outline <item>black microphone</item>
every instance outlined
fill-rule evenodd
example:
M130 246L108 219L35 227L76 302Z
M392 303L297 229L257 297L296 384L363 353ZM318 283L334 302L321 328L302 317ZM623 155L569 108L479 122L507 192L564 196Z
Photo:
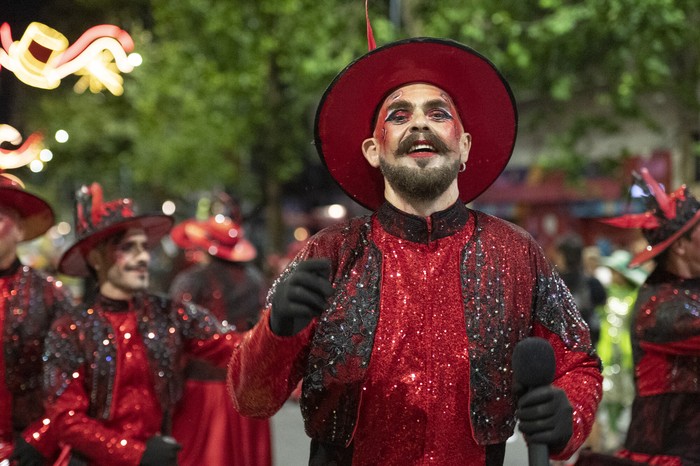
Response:
M520 341L514 348L512 363L515 381L527 389L530 389L551 384L554 378L556 364L554 350L547 340L537 337L529 337ZM547 444L528 443L528 466L549 466L549 453Z

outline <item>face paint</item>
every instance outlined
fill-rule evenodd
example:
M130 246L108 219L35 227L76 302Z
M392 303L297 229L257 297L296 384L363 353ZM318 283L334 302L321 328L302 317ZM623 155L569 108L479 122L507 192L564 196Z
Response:
M383 141L386 137L386 130L384 126L386 122L389 110L387 103L393 102L397 100L402 96L403 92L400 90L398 90L385 99L385 103L381 107L377 116L374 131L374 136Z
M101 251L102 259L102 266L106 272L101 284L101 291L107 296L114 299L128 299L133 293L147 289L149 282L149 273L150 255L147 235L141 229L130 230L121 238L115 242L108 243Z
M465 160L469 145L462 143L464 132L456 107L451 98L442 90L426 83L418 83L405 86L392 94L384 101L378 112L375 133L380 167L383 174L391 186L405 198L424 201L438 197L454 183L457 177L460 163Z

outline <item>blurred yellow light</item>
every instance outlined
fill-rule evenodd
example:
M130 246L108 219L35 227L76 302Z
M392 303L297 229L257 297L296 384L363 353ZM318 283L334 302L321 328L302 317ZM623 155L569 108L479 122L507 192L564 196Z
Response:
M175 213L176 209L176 205L173 201L169 200L165 200L167 201L164 201L161 208L163 213L166 215L171 215Z
M53 158L53 154L51 150L44 148L46 149L42 149L39 153L39 159L43 162L48 162L52 160Z
M57 225L57 231L62 235L68 235L71 231L71 225L67 222L59 222Z
M333 204L329 206L328 205L327 212L328 217L335 219L339 219L343 218L346 214L346 208L343 206L339 204Z
M75 88L78 93L89 88L94 93L106 88L115 95L121 95L123 91L123 79L119 73L127 73L132 71L134 67L126 54L133 49L133 41L127 32L113 25L100 25L89 29L69 48L67 38L59 32L41 23L33 22L26 29L20 41L12 42L9 24L5 23L0 26L0 34L3 46L0 50L0 65L11 71L22 81L31 86L46 89L53 89L59 86L61 79L71 74L77 74L83 76ZM50 55L45 62L38 59L30 52L30 46L35 43L50 51Z
M31 161L29 165L30 170L35 173L41 172L42 171L44 167L44 163L37 159Z
M302 241L307 240L310 234L309 232L306 228L302 227L298 227L294 230L293 235L296 241Z
M68 141L69 139L69 134L66 130L60 129L56 131L55 136L54 136L56 141L60 143L64 143Z

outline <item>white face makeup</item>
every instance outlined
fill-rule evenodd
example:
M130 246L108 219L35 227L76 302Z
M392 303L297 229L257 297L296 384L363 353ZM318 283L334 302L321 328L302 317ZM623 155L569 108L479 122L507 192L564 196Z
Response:
M471 142L471 135L465 133L456 108L452 100L443 90L425 83L417 83L404 86L386 98L379 110L373 137L364 141L363 150L368 161L373 167L380 167L387 182L400 197L409 201L428 202L440 197L449 189L456 190L456 181L460 163L466 162Z
M146 290L149 284L149 274L150 256L148 239L144 231L139 229L133 229L127 231L122 237L115 241L109 241L97 249L93 250L91 257L93 266L97 271L100 282L100 290L104 296L114 299L128 299L136 292Z

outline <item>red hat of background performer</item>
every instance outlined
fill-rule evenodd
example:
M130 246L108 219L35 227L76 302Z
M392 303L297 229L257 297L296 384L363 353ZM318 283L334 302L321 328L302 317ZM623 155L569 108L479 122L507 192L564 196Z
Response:
M448 93L456 105L465 130L472 135L472 145L465 171L458 174L459 197L465 203L474 199L490 186L503 171L512 154L517 132L517 111L515 101L508 83L490 61L472 49L455 41L433 38L412 38L391 43L375 49L371 28L367 19L368 40L370 51L346 67L333 81L325 92L318 107L315 120L315 145L320 157L335 180L346 193L361 205L373 210L384 202L384 180L381 172L368 164L361 150L362 142L373 135L372 124L379 107L388 95L401 86L413 83L429 83Z
M173 224L173 217L162 214L137 215L134 209L133 200L125 198L104 202L101 186L96 182L89 186L82 186L76 193L75 227L76 241L62 256L58 265L59 272L74 276L86 277L90 275L90 271L86 259L89 252L96 246L111 236L134 228L143 229L148 239L150 246L156 244L171 228Z
M634 185L640 187L644 195L643 199L647 208L646 212L635 214L629 214L614 218L600 220L604 223L623 228L640 228L649 245L641 252L635 255L629 263L629 267L635 267L659 255L664 251L677 239L700 221L700 203L690 193L684 184L669 195L665 191L651 175L646 168L642 168L641 175L634 174Z
M0 173L0 205L11 208L18 213L24 233L23 242L34 239L45 233L54 223L55 219L53 211L49 204L42 199L25 191L24 186L20 179L7 173Z
M199 248L218 258L233 262L247 262L253 260L257 255L257 251L253 244L244 237L244 232L241 226L230 218L221 214L210 216L207 220L201 221L191 219L185 220L172 228L171 237L177 246L183 249Z

